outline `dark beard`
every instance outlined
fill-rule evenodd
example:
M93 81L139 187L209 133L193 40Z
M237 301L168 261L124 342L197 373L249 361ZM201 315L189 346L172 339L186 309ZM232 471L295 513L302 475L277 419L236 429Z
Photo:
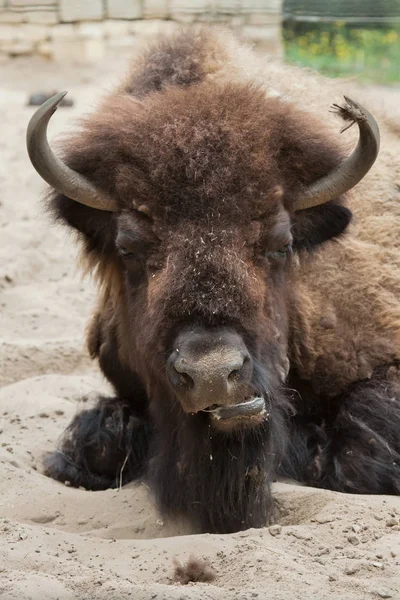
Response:
M273 504L270 491L271 483L285 451L287 434L285 419L289 404L283 391L272 392L267 385L268 377L262 366L256 369L257 388L266 399L268 415L263 423L254 428L243 428L227 433L216 430L211 424L210 416L205 413L186 415L177 403L171 408L170 398L160 397L157 403L157 415L153 415L156 424L148 476L162 512L168 514L186 516L202 532L229 533L253 527L264 527L270 519Z

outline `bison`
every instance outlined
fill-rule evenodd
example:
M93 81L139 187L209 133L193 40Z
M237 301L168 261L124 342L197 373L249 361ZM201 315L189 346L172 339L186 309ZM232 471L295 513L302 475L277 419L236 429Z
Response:
M76 415L63 436L59 450L45 457L45 473L59 481L97 491L142 478L148 482L163 514L183 515L201 532L229 532L266 525L272 512L271 481L282 475L306 484L351 493L400 494L400 296L398 138L381 122L384 145L376 168L358 185L373 165L379 150L379 130L373 115L350 98L332 108L352 130L340 141L333 117L328 114L335 84L295 68L266 62L225 31L205 27L187 29L148 44L135 61L126 78L65 141L61 158L52 152L46 137L47 124L64 94L58 94L43 104L32 118L27 131L28 152L35 169L51 187L46 203L55 218L76 231L82 244L85 267L95 274L98 284L98 305L88 330L88 349L115 391L114 397L99 397L95 406ZM350 133L359 134L355 150L348 146Z

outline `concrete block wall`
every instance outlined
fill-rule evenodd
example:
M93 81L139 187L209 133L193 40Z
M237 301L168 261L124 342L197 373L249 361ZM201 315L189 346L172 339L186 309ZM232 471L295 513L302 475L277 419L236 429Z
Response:
M281 36L280 31L283 0L0 0L0 56L16 56L30 54L39 54L55 60L75 59L89 62L101 58L109 47L130 47L140 37L145 37L174 29L179 23L192 22L218 22L233 28L245 39L260 45L273 54L281 54Z

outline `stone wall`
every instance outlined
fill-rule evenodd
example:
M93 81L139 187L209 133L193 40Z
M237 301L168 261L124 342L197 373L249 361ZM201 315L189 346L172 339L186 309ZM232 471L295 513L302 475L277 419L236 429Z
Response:
M219 22L235 29L244 39L253 41L274 54L280 54L281 48L280 26L281 22L282 0L6 0L0 0L0 55L16 56L30 54L37 54L56 60L77 59L86 61L99 60L109 48L132 46L138 37L154 35L161 31L173 29L181 22Z

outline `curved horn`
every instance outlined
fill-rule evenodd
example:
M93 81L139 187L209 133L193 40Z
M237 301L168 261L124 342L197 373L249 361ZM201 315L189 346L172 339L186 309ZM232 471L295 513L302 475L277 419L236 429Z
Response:
M344 96L346 102L344 106L333 105L333 109L346 121L350 121L350 125L341 130L343 132L357 122L359 129L359 138L357 146L351 155L346 159L333 171L311 184L301 196L294 207L296 211L305 209L329 202L354 187L367 173L375 162L379 151L380 137L378 125L372 115L358 103Z
M47 139L47 127L50 119L67 92L60 92L44 102L34 114L28 124L26 140L28 153L33 166L42 178L52 187L67 197L87 206L101 210L114 211L118 209L117 205L114 201L105 199L103 194L100 194L87 178L68 167L52 152Z

